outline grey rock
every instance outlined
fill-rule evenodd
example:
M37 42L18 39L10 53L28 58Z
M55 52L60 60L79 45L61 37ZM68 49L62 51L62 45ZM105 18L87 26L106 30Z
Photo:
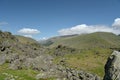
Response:
M45 78L46 78L47 75L44 73L40 73L36 75L36 79L39 80Z
M105 73L104 80L120 80L120 52L116 51L114 51L110 56L107 61L106 65L105 66Z
M6 60L6 54L0 54L0 65L4 64Z
M67 80L101 80L100 77L97 76L97 75L86 72L74 69L66 67L59 66L58 69L60 71L62 75L62 77L63 77Z

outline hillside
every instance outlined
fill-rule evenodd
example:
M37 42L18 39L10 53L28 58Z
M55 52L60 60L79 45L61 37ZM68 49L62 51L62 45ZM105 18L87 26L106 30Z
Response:
M59 53L64 54L64 52L68 53L69 51L71 52L72 50L74 54L74 49L67 47L57 47L66 50L60 51L58 49L57 53L56 52L56 51L52 49L46 48L42 46L36 41L30 38L25 37L21 36L15 36L13 35L9 32L4 32L0 31L0 80L73 80L75 79L79 80L83 79L84 80L91 80L89 79L96 80L100 80L100 79L96 74L85 71L83 71L73 68L69 66L64 66L68 64L63 65L64 63L64 60L61 58L62 61L59 61L61 62L56 64L55 60L56 62L57 60L55 59L60 57L55 57L55 56L50 54L52 50L52 54L54 54L54 53L58 54ZM62 55L59 54L61 57ZM63 63L60 63L62 62L63 60ZM76 52L78 52L77 50Z
M54 42L58 43L55 41L67 39L78 35L76 33L75 35L71 35L61 36L53 37L49 39L45 40L41 40L38 42L44 46L49 46L53 44Z
M47 46L48 47L43 46L33 39L17 35L13 35L9 32L4 32L0 31L0 80L8 80L12 79L19 80L57 80L55 79L64 80L62 79L69 80L75 80L73 79L82 80L80 79L87 80L99 80L101 79L97 76L103 77L104 75L104 66L107 60L107 57L112 53L113 49L120 49L120 36L110 33L100 32L88 34L78 35L73 35L56 37L52 38L45 42L53 42L50 44L45 46Z
M120 36L118 36L112 33L102 32L97 32L95 33L79 35L68 37L56 37L51 39L50 40L54 43L49 46L51 50L49 53L50 54L56 56L56 58L54 60L55 63L57 64L61 62L62 59L64 61L66 66L68 66L72 68L80 69L85 71L89 71L90 72L95 73L102 77L104 76L104 66L107 60L107 57L111 54L114 49L120 49Z
M49 46L51 47L55 47L59 45L63 45L68 46L73 48L84 49L98 47L99 47L103 48L101 47L106 48L115 47L119 47L120 45L120 36L118 36L112 33L102 32L98 32L94 33L88 34L79 35L68 37L58 37L49 39L50 42L50 40L54 43Z
M36 76L39 75L40 75L41 71L47 73L50 69L54 68L54 64L52 62L52 56L51 56L47 54L45 54L45 48L41 46L38 42L30 38L25 37L21 36L15 36L13 35L9 32L4 32L0 31L0 80L36 80ZM38 76L37 79L42 78Z
M38 64L43 64L43 67L45 67L45 63L44 63L40 61L37 62L37 60L41 60L41 58L37 59L41 53L42 59L43 60L45 60L44 56L45 58L46 56L46 60L47 58L48 60L47 55L43 55L42 53L44 52L44 48L39 45L41 44L39 44L34 40L24 37L20 36L18 37L17 35L17 37L13 35L9 32L4 32L0 31L0 80L14 80L12 79L17 80L35 80L35 76L40 72L33 70L38 68L39 69L38 67L42 67L42 66L38 66Z
M15 35L15 36L19 41L20 42L24 44L27 44L38 43L37 41L31 38L18 35Z

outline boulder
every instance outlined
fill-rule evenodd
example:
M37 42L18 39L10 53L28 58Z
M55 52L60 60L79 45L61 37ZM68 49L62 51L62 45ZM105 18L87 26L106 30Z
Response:
M105 75L103 80L120 80L120 52L116 51L114 51L110 56L107 61L107 62L105 66Z

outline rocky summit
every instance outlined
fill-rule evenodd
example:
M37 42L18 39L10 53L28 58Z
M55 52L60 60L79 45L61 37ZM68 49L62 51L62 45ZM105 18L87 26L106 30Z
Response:
M105 66L105 73L104 80L120 80L120 52L116 51L114 51L110 56L108 59L108 60Z

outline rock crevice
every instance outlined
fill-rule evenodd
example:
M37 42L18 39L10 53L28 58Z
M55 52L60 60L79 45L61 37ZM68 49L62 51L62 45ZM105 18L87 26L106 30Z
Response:
M120 80L120 52L116 51L114 51L110 56L107 61L107 62L105 66L105 75L103 80Z

